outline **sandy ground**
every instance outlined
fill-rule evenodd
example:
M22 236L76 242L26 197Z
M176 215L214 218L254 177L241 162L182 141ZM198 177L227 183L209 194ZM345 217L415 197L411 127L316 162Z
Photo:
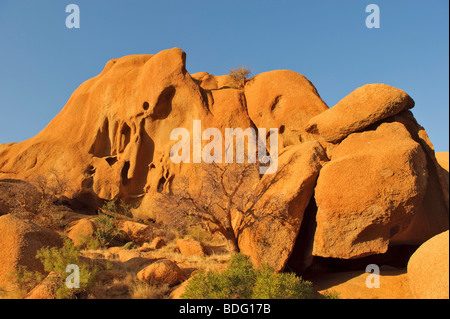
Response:
M372 283L375 283L371 274L359 271L322 274L321 275L311 279L317 291L323 293L326 291L336 291L341 299L409 299L413 298L410 290L406 272L406 269L398 269L387 267L382 267L380 271L379 280L379 288L368 288L366 285L366 280Z

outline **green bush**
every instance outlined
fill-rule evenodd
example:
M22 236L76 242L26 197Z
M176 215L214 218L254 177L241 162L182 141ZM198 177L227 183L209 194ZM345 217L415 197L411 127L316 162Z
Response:
M187 299L307 299L314 298L314 294L311 282L305 281L291 273L275 273L272 268L266 265L259 269L254 269L252 264L247 256L238 253L231 259L227 268L223 273L215 272L201 273L192 278L187 286L182 298Z
M117 214L126 216L127 217L132 217L131 209L131 205L126 204L122 199L118 205L117 205L115 201L106 201L103 205L101 209L107 213Z
M96 250L99 249L105 249L111 246L121 246L129 242L125 233L119 229L118 224L117 218L104 215L100 215L93 220L96 229L93 233L88 235L82 234L77 238L80 247L84 249Z
M112 217L106 216L99 216L94 220L95 226L96 224L96 229L94 233L95 238L98 240L100 247L104 248L110 246L113 242L118 240L122 236L122 232L117 227L116 219Z
M50 248L44 247L37 252L36 258L40 259L44 267L44 270L48 272L53 272L57 274L57 278L60 278L56 292L57 298L62 299L72 298L77 295L87 293L94 283L94 280L100 269L98 267L90 265L80 259L80 252L79 248L75 247L70 239L65 239L63 247L59 248L55 247ZM68 288L65 283L65 279L70 274L66 272L66 266L73 264L78 266L80 270L80 288Z
M2 292L0 288L0 298L13 299L20 299L24 298L29 291L30 291L44 279L42 274L37 271L29 271L26 266L19 265L15 271L10 272L7 280L14 285L13 293L9 292L6 288Z
M338 291L326 291L320 295L321 299L341 299L340 294Z
M257 299L314 299L314 294L311 282L304 281L299 277L292 273L275 273L272 268L265 265L261 271L260 271L254 286L252 298Z

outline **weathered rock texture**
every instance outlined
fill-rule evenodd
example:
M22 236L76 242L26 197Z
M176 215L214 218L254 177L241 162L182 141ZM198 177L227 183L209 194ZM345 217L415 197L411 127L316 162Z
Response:
M306 127L306 131L311 133L320 134L326 141L335 143L340 141L350 134L356 132L363 130L371 124L397 114L406 109L414 107L414 102L408 94L402 90L383 84L369 84L357 89L343 99L328 111L321 114L311 119Z
M449 299L449 230L433 237L420 246L417 250L411 257L408 263L408 275L410 287L414 297L422 299Z
M11 285L10 279L11 273L17 270L18 266L25 266L30 271L38 271L45 274L41 261L35 258L37 251L44 247L62 246L62 239L57 233L49 229L38 226L32 223L21 220L9 214L0 216L0 286L7 286Z
M331 161L321 170L316 189L316 201L318 206L316 231L313 254L324 257L355 258L371 254L386 252L389 244L395 242L395 237L406 230L414 215L414 208L421 203L426 187L426 162L425 155L419 144L414 141L404 126L399 123L383 123L376 130L352 134L339 145L334 152Z
M138 271L137 277L140 281L152 284L167 284L171 286L175 285L179 283L185 279L185 275L183 271L175 262L168 260L159 260L146 267L139 272Z
M151 55L133 55L109 61L99 75L83 83L73 94L63 109L38 135L23 142L0 145L0 181L22 180L34 183L37 179L46 178L50 186L66 185L60 192L68 199L95 208L101 206L105 200L122 200L133 207L133 217L157 219L158 198L170 192L177 181L188 178L190 188L198 188L201 169L199 164L193 163L192 146L189 163L174 164L170 158L170 150L177 141L169 139L174 128L186 128L193 145L193 120L201 120L201 129L218 128L224 137L224 128L253 128L278 129L279 170L287 174L277 181L277 174L258 176L245 189L260 190L270 185L256 205L253 223L247 224L236 212L233 224L240 250L249 255L256 265L268 264L282 271L297 244L306 247L297 256L316 256L349 259L385 252L392 245L419 244L448 228L448 172L438 164L431 141L409 110L415 102L403 91L384 84L369 84L357 89L330 109L321 99L316 89L304 76L292 71L280 70L259 74L247 81L242 89L231 88L229 75L217 76L204 72L191 75L186 71L186 54L177 47ZM14 207L0 195L0 214L9 212ZM305 210L308 214L308 225L303 224ZM202 140L202 147L210 142Z
M24 299L57 299L56 292L58 288L58 284L61 280L60 276L52 271L44 280L35 287L26 295Z
M177 240L176 244L176 248L178 249L180 253L184 255L194 256L199 256L203 257L207 255L206 249L201 242L195 240L191 238L184 238L186 239L181 239Z
M255 75L245 86L245 94L248 113L253 122L257 127L270 128L279 128L280 142L281 146L286 146L300 143L306 141L315 139L313 136L305 131L305 126L312 117L317 116L328 109L327 105L322 101L316 89L311 82L302 75L292 71L284 70L278 70Z
M93 237L96 230L96 226L94 222L90 219L85 218L87 219L82 219L74 223L68 230L67 237L71 239L73 242L75 246L79 246L86 242L92 235Z
M303 219L303 215L314 191L318 174L323 164L327 160L324 148L317 142L314 141L286 148L279 158L279 167L277 173L273 175L265 175L256 186L254 192L263 194L255 206L255 218L239 225L236 230L240 232L239 241L241 252L252 257L253 262L257 267L268 262L275 270L279 271L283 269L292 251Z

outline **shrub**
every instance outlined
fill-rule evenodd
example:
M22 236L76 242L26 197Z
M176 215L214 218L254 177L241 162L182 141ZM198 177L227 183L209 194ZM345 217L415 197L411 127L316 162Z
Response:
M275 273L272 268L266 266L260 271L254 286L252 298L255 299L314 299L314 293L311 282L304 281L299 277L292 273Z
M48 272L52 272L56 273L58 278L61 278L56 291L57 298L62 299L72 298L83 293L87 293L94 283L94 280L99 271L98 267L90 265L87 263L80 260L80 252L79 248L75 247L70 239L66 239L62 248L52 247L53 248L44 247L37 252L36 258L40 259L44 267L44 270ZM80 288L68 288L65 283L65 279L70 274L66 272L66 267L72 264L77 265L80 270Z
M231 287L231 293L228 299L247 299L251 297L252 291L253 286L256 280L258 275L249 259L249 257L239 253L234 255L230 262L228 267L224 275L226 276L228 283Z
M107 213L117 214L126 216L127 217L132 217L131 209L131 205L126 204L122 199L119 204L118 206L115 201L106 201L103 205L101 209Z
M272 268L266 265L260 270L254 268L248 257L242 254L238 253L231 259L227 268L223 273L215 272L201 273L192 278L187 286L182 298L187 299L289 299L308 299L314 297L312 286L310 282L305 281L291 273L275 273Z
M248 67L243 66L236 68L232 68L229 73L231 80L230 86L236 88L242 89L246 83L247 79L252 72L251 71Z
M341 299L340 294L338 291L326 291L321 294L321 299Z
M93 220L93 222L95 225L95 231L91 234L81 234L76 238L79 243L79 247L86 249L94 250L107 248L111 246L119 246L124 245L127 241L127 237L125 233L119 229L117 220L115 217L111 217L107 215L100 215Z
M170 292L170 288L168 284L152 285L153 284L143 283L138 281L133 283L131 287L131 299L162 299Z
M205 230L202 226L203 225L194 224L187 229L187 235L184 237L190 237L198 241L203 242L208 242L212 240L212 233L209 231Z
M8 292L6 288L4 291L0 291L0 297L4 298L13 299L20 299L24 298L29 291L30 291L44 279L42 274L36 271L29 271L26 266L19 265L16 270L11 272L8 277L8 281L13 284L15 289L11 292Z
M108 247L113 241L121 236L122 232L117 227L115 218L107 216L98 216L94 221L97 228L94 233L95 238L99 241L100 247Z
M134 242L130 241L131 242L128 242L124 245L121 247L126 250L130 250L138 248L138 247Z

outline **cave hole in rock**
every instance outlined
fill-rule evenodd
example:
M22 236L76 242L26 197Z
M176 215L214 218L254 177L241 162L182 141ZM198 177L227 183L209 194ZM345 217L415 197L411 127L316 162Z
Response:
M120 135L119 153L122 153L130 142L131 134L131 128L125 123L124 122L121 130Z
M282 96L281 95L277 95L279 96L276 96L273 102L271 103L270 110L272 113L275 110Z
M109 136L109 122L108 118L105 118L101 128L98 130L95 138L90 148L89 153L96 157L104 157L110 155L111 149L111 142Z
M316 222L317 206L313 195L305 211L300 229L290 257L286 263L285 272L293 272L307 280L312 280L322 273L354 271L360 271L364 272L368 264L375 264L379 266L388 266L396 268L405 268L411 255L418 249L419 245L390 245L386 253L351 259L329 258L316 256L312 256L312 251L317 223ZM394 226L391 232L395 233L398 230Z
M163 189L164 189L164 185L166 182L166 178L163 176L162 176L159 181L158 183L157 190L158 193L162 193Z
M284 133L285 129L285 125L281 125L279 128L279 133L282 134Z
M86 175L91 176L95 173L96 170L94 166L92 165L88 165L84 172Z
M286 264L285 271L291 271L302 276L307 269L311 261L312 257L311 255L315 231L317 223L316 222L317 207L315 199L314 194L313 194L308 205L305 210L299 232L294 245L291 255L288 260Z
M173 86L169 86L163 90L158 98L157 102L155 106L151 115L150 115L152 119L157 120L159 120L167 118L168 116L172 111L172 101L175 95L176 90Z
M121 175L122 185L126 186L129 182L128 176L128 172L130 168L130 162L126 161L123 166L122 170L121 171Z
M143 108L144 110L148 110L149 108L149 104L146 100L143 104Z
M113 156L115 157L109 157L105 158L106 162L111 166L115 164L118 160L117 161L117 157Z
M81 185L82 187L82 189L88 190L93 188L94 181L92 176L89 177L83 180Z

